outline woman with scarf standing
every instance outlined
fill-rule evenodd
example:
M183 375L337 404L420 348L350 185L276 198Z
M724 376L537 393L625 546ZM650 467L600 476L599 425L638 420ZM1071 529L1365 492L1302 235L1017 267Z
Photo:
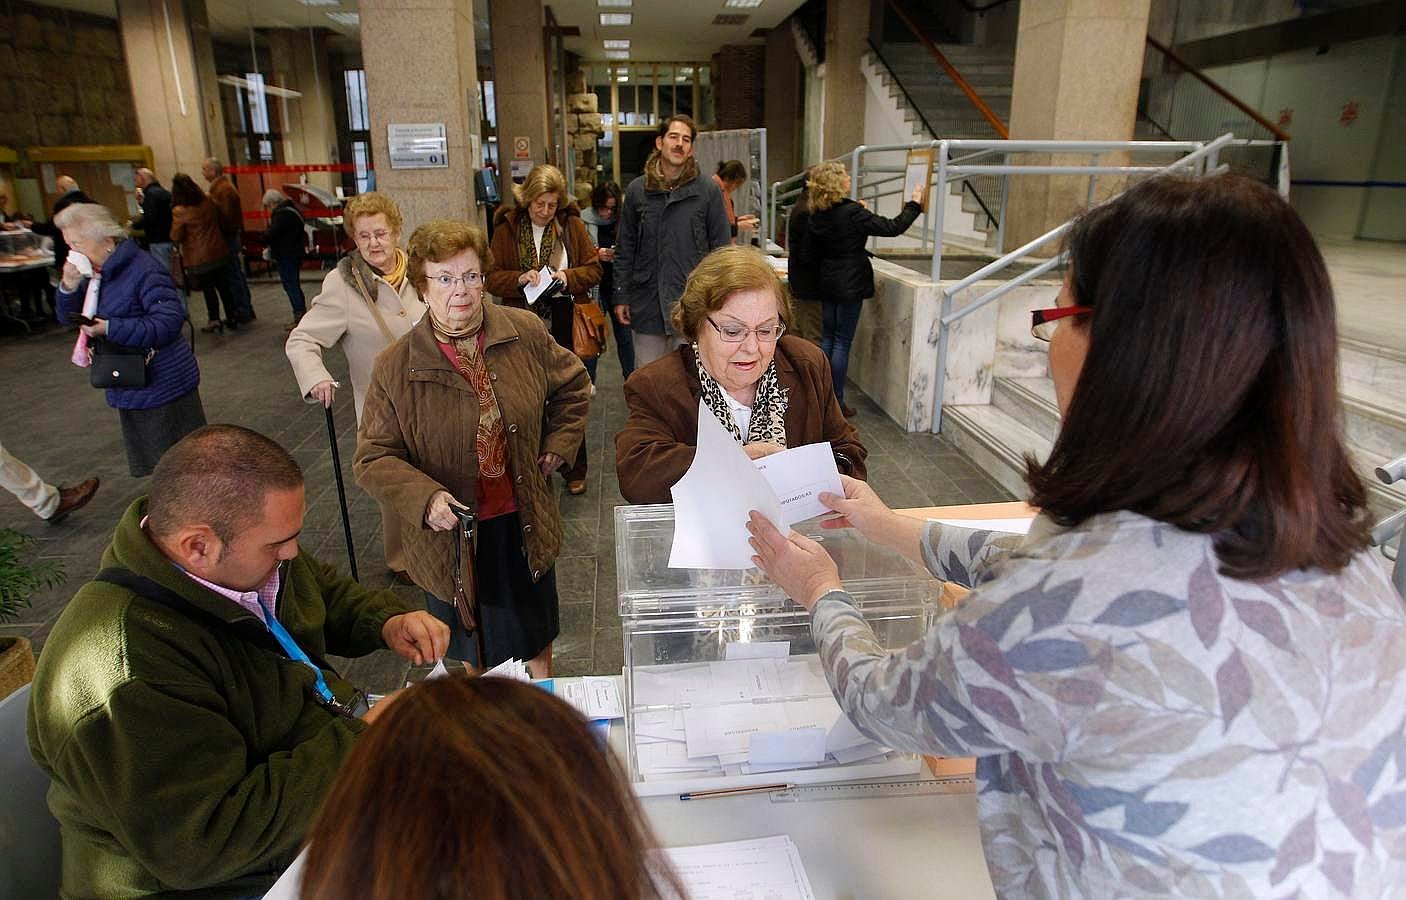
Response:
M347 360L357 418L360 422L375 355L407 332L422 316L426 308L407 276L407 254L398 246L403 222L397 204L386 195L372 191L350 199L343 212L344 226L358 248L339 261L337 267L325 277L321 291L286 339L285 352L291 364L302 396L331 408L338 385L324 364L323 351L340 346ZM399 520L383 508L383 537L387 567L399 574L405 572Z
M532 309L543 319L556 342L574 352L573 330L574 304L595 305L589 291L601 281L602 271L597 250L574 203L568 200L565 177L557 167L546 164L533 167L522 185L515 189L516 207L501 209L495 214L492 253L493 261L486 288L505 305ZM569 468L563 472L569 493L579 495L586 491L587 457L584 441ZM551 297L544 295L529 305L523 290L539 285L544 266L562 287ZM591 323L601 319L592 309Z
M559 631L558 598L552 569L561 543L561 519L549 477L581 445L589 409L589 380L581 361L551 338L536 314L482 302L488 251L483 231L466 223L436 219L418 228L409 241L409 278L429 303L429 314L378 358L368 390L353 467L359 484L402 520L408 573L427 591L427 609L451 627L450 657L484 669L510 658L525 659L533 678L550 676L552 642ZM458 509L474 515L472 552L460 544ZM480 657L473 629L479 630L485 652Z
M689 342L650 366L639 369L624 387L629 416L616 438L617 471L622 496L631 504L670 503L670 488L686 473L695 456L700 399L753 460L785 449L823 441L830 441L839 472L863 480L867 453L854 429L843 417L831 386L828 361L815 345L800 338L783 336L792 317L789 296L765 257L753 247L729 246L710 252L692 273L673 315L673 328Z

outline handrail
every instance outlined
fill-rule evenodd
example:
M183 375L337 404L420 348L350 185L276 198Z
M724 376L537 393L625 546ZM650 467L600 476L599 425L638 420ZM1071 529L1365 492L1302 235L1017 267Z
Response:
M1291 140L1291 135L1275 124L1183 59L1172 50L1149 34L1146 38L1146 43L1161 53L1168 59L1267 130L1278 140L1286 142Z
M1002 140L1010 137L1007 125L991 109L934 43L919 27L902 7L897 0L886 0L887 4L909 30L929 52L973 105L993 127Z

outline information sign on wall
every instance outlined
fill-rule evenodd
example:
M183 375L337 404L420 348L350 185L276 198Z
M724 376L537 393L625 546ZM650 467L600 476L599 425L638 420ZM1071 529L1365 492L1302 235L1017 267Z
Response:
M422 123L418 124L388 124L388 143L391 169L440 168L448 166L446 129L444 123Z

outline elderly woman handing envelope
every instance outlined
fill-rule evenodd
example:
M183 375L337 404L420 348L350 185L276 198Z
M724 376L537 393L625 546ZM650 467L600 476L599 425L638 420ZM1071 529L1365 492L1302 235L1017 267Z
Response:
M788 293L763 255L751 247L731 246L712 251L691 274L674 315L674 326L690 343L634 373L624 386L629 416L616 438L617 466L621 494L629 503L666 503L671 490L693 463L698 442L700 400L752 460L792 447L829 441L840 473L864 479L866 453L854 428L842 416L831 382L828 361L813 343L784 335L791 316Z

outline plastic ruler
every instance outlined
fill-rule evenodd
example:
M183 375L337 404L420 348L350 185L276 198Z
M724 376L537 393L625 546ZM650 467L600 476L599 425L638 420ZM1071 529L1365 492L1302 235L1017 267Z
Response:
M825 783L798 785L769 794L773 803L827 800L840 800L969 793L973 792L975 784L972 775L958 775L932 778L895 781Z

